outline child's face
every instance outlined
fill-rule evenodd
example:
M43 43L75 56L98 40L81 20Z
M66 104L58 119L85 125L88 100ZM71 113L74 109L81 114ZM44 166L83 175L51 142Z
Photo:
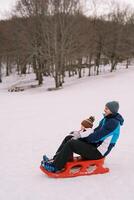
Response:
M82 124L81 126L81 130L84 130L85 128Z
M109 114L113 114L112 113L107 106L105 106L104 111L105 116L108 116Z

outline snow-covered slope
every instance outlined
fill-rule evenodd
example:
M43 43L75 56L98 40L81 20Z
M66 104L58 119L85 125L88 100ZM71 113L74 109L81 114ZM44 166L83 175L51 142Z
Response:
M134 200L134 194L133 190L134 186L134 134L133 130L134 92L134 67L127 70L124 69L117 72L105 74L97 77L85 78L75 82L65 85L64 89L49 92L43 88L38 88L16 93L11 93L7 92L5 83L0 85L0 200L49 200L67 200L71 199L84 200L94 199L105 200ZM121 135L116 147L107 158L105 165L110 168L110 173L102 175L87 176L67 179L53 179L49 178L42 173L39 168L40 162L44 153L51 157L53 155L61 141L70 131L79 129L81 120L91 115L95 115L96 119L94 127L98 125L99 120L101 119L105 103L112 100L118 100L120 103L120 112L123 116L125 120L124 125L121 130Z

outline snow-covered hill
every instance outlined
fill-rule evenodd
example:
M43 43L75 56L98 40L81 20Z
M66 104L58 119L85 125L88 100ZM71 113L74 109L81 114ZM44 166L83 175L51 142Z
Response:
M43 88L38 88L16 93L9 93L6 88L8 88L8 82L0 85L0 200L56 200L87 200L91 199L108 200L134 200L134 194L133 190L134 186L134 134L133 130L134 92L134 68L132 67L127 70L124 69L117 72L107 74L96 77L84 78L78 81L65 85L64 89L49 92ZM120 112L123 116L125 120L124 125L121 130L121 135L116 147L107 158L105 165L110 168L110 173L102 175L87 176L67 179L51 179L44 175L39 169L40 161L44 153L51 157L53 155L61 141L70 131L79 129L80 121L91 115L95 115L96 119L94 127L98 125L99 120L101 119L105 103L112 100L118 100L120 103Z

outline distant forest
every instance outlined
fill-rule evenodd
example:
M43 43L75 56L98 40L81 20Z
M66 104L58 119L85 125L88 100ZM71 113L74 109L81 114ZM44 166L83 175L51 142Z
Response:
M9 76L15 70L19 74L27 74L30 68L35 74L39 85L42 85L44 76L50 76L54 78L56 88L62 87L66 73L70 77L76 75L80 78L82 77L82 69L87 67L89 77L91 74L91 69L93 69L98 76L101 65L107 66L109 64L111 72L116 69L117 64L124 61L126 62L126 67L127 69L133 57L134 59L134 13L127 7L121 10L118 5L107 14L99 15L94 14L87 16L84 12L81 5L80 0L18 0L11 17L5 20L0 20L0 82L2 82L2 69L5 68L6 76Z

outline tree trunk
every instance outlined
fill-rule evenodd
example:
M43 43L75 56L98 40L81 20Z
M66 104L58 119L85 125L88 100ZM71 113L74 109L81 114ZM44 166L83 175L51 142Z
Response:
M42 73L40 72L38 72L38 85L42 85L43 84L43 80Z
M82 58L79 58L78 61L78 74L79 76L77 77L81 78L82 76L82 66L81 68L82 62Z
M1 58L0 59L0 84L2 81L2 69Z
M55 86L58 90L59 87L62 87L62 83L60 75L57 73L56 74L54 78L55 80Z
M7 55L6 64L6 76L9 76L9 59Z
M100 58L101 54L99 53L98 52L95 63L96 65L97 72L96 75L99 75L99 71L100 63Z
M69 66L68 72L68 76L71 77L71 70Z
M110 72L113 72L115 69L117 63L113 58L111 61L111 68Z
M27 70L26 64L24 64L21 68L21 74L26 74L26 70Z
M91 65L92 59L92 54L89 55L88 67L89 71L88 72L88 76L91 76L91 71L92 63Z
M37 75L38 85L42 85L43 83L43 77L42 70L42 66L39 60L38 63L39 66L37 70Z
M17 65L17 72L19 76L20 73L20 64L19 57L17 57L17 63L16 61Z
M38 72L37 65L37 61L35 56L33 56L32 62L32 66L35 74L36 76L36 80L38 80Z
M78 73L80 79L82 76L82 72L81 68L78 68Z
M128 69L129 64L130 66L130 61L128 57L127 59L126 64L126 69Z

